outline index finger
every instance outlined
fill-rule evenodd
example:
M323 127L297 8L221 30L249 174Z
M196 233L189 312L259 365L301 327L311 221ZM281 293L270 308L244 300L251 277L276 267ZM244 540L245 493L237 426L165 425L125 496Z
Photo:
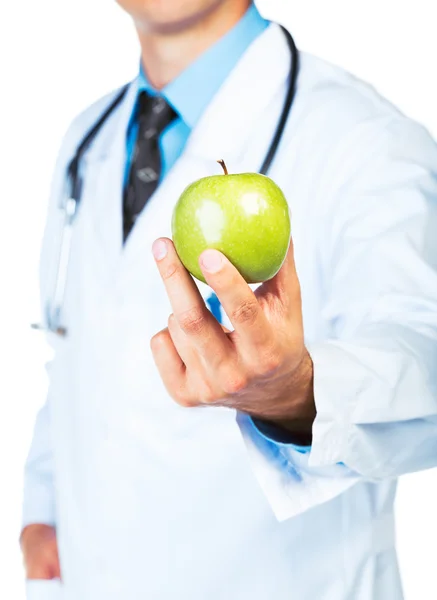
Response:
M218 322L209 311L197 287L192 278L181 262L171 240L164 238L160 238L153 244L153 252L160 274L162 278L172 307L173 313L180 327L197 349L206 359L210 363L216 365L230 358L232 347L231 343Z
M279 300L277 305L281 312L289 317L295 318L301 316L301 296L300 285L295 265L293 242L291 238L286 257L279 271L273 278L266 282L257 290L256 295L260 297L272 296Z

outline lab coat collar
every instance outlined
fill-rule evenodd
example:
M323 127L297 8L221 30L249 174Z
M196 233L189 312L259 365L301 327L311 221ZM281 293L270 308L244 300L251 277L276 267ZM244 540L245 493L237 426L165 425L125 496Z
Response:
M185 151L203 159L211 160L223 158L238 163L245 149L245 142L257 127L260 117L279 90L284 86L290 71L290 54L285 37L277 24L271 24L248 48L204 113L191 135Z
M154 95L160 93L174 109L191 131L198 122L203 112L217 92L239 59L256 38L268 27L269 22L262 17L254 4L251 4L239 22L221 38L202 54L159 92L152 86L142 66L141 67L138 82L138 92L145 91L149 94Z
M114 261L118 260L122 247L122 209L124 172L126 161L126 129L137 95L137 78L129 86L125 98L120 106L110 117L103 127L92 146L84 157L83 169L85 186L83 196L83 203L92 203L91 211L96 241L102 241L105 255L102 265L112 268ZM113 101L110 97L101 112Z
M132 82L128 84L126 95L120 106L112 114L99 133L90 149L86 154L84 158L84 163L91 163L97 160L103 160L116 154L120 155L120 148L123 148L124 153L122 158L125 159L125 141L127 126L137 98L138 80L138 75ZM109 96L105 104L101 109L101 114L109 106L120 90L117 90L113 97ZM119 146L122 139L123 145ZM99 114L96 119L101 116Z
M223 157L238 162L244 150L247 137L256 129L260 116L287 80L290 70L290 53L284 36L279 26L273 22L250 46L236 65L194 128L184 151L205 160L212 160ZM89 162L108 157L114 152L119 155L121 150L125 153L124 137L137 97L138 77L130 84L126 97L121 106L110 119L87 154L85 160Z
M133 262L143 259L143 250L148 252L154 239L159 236L171 236L171 219L175 202L186 186L200 178L216 172L215 160L223 158L235 173L248 169L256 171L258 159L254 162L253 148L248 147L254 140L253 135L259 124L263 123L263 140L265 136L265 115L270 105L275 114L270 115L265 146L258 141L260 156L265 156L283 103L284 89L290 66L290 55L285 37L277 25L272 24L254 42L236 66L192 132L182 156L178 159L140 215L124 249L123 260ZM124 268L122 277L128 277L127 272Z
M157 235L166 235L175 201L186 185L203 176L211 174L211 167L215 160L223 158L237 171L243 167L248 145L273 99L280 97L280 103L274 102L280 112L284 86L290 70L290 56L286 40L278 25L272 23L252 44L237 64L193 130L184 152L169 173L141 214L124 248L122 242L122 186L126 155L125 134L137 95L137 80L130 85L125 100L106 125L87 155L84 168L94 177L86 176L85 181L95 180L92 200L96 234L106 248L107 256L106 264L111 264L111 255L116 263L122 257L124 262L129 256L134 257L145 244L149 246ZM279 113L273 116L273 127L279 117ZM257 169L256 165L250 164L250 169Z
M203 112L228 76L238 60L262 32L268 27L268 23L260 14L255 5L251 4L245 14L237 24L179 75L162 90L163 95L172 106L191 130L196 126ZM147 79L143 81L147 84Z

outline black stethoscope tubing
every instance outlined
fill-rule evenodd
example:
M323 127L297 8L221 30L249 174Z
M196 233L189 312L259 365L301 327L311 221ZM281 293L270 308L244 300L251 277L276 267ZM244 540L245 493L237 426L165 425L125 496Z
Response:
M281 26L282 31L284 32L290 52L290 60L291 58L289 81L286 96L281 114L272 140L262 165L258 172L266 176L276 156L289 117L296 92L297 79L299 70L299 53L293 38L286 28ZM70 198L74 199L78 205L81 199L83 184L80 168L82 160L87 151L109 118L123 101L129 88L129 84L123 87L113 101L85 136L77 148L76 152L67 169L68 177L70 184Z
M46 324L35 324L31 326L36 329L52 331L62 336L66 336L66 329L61 324L62 310L68 271L73 225L82 196L83 186L83 176L81 172L81 165L85 154L107 121L124 99L129 88L130 83L122 88L115 98L96 122L86 134L78 146L75 155L68 165L67 172L69 187L69 193L63 209L65 213L64 229L62 234L59 257L52 301L46 306ZM285 28L281 26L290 51L290 72L286 96L278 123L262 165L258 172L266 176L277 154L289 117L296 92L297 79L299 71L299 53L292 36Z
M299 71L300 61L299 52L292 36L287 29L281 26L287 41L290 52L290 60L291 58L289 81L286 97L279 121L270 146L263 163L258 173L267 174L276 155L287 124L288 119L296 93L297 79Z

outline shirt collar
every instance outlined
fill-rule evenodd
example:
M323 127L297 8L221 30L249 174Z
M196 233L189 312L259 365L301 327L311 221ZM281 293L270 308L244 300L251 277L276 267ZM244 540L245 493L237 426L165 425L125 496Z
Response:
M190 129L194 128L206 108L238 61L253 41L265 30L269 23L260 14L253 3L238 23L223 37L205 52L176 78L160 92ZM139 92L145 91L151 94L157 93L150 84L142 67L138 80Z

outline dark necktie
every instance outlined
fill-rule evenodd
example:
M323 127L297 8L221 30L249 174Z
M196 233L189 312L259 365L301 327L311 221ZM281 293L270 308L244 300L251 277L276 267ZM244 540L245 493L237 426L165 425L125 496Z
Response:
M124 193L123 204L123 238L125 242L133 227L136 219L143 209L147 202L158 186L162 168L159 144L159 137L164 130L177 116L175 112L163 98L158 96L153 97L143 92L139 96L138 111L138 133L128 180Z

